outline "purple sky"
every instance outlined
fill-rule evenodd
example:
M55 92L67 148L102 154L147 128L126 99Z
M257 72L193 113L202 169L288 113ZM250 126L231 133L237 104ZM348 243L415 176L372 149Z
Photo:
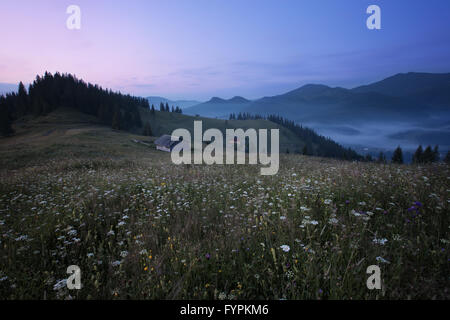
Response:
M450 0L421 1L405 0L388 1L370 0L337 1L333 0L276 1L254 0L197 0L119 1L85 0L53 1L0 1L0 83L31 82L37 74L43 74L46 70L72 73L85 80L112 89L143 96L158 95L174 99L208 99L212 96L230 97L240 95L250 98L279 94L308 83L323 83L328 85L349 87L376 81L399 72L450 72ZM378 4L382 11L382 30L371 31L366 28L366 8L371 4ZM81 7L81 30L67 30L66 25L66 8L73 3Z

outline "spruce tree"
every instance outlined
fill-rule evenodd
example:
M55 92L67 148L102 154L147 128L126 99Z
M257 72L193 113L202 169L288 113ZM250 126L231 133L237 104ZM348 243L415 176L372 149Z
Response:
M433 162L434 158L434 154L432 150L431 146L427 146L423 154L423 162L425 163L429 163Z
M403 164L403 155L402 150L400 146L398 146L395 150L393 154L392 161L392 163Z
M413 163L417 164L422 163L423 163L423 150L421 145L420 144L416 151L414 155L413 156Z
M444 159L444 162L448 164L450 164L450 151L448 151Z
M307 155L308 153L308 149L306 143L303 148L302 153L303 155Z
M28 98L27 93L25 87L21 81L19 84L17 99L18 97L17 106L17 115L15 116L19 117L25 115L28 111L29 107L28 106Z
M380 163L386 163L386 158L383 152L380 152L378 158L377 162Z
M131 114L127 109L125 112L122 120L121 125L125 130L133 127L133 119Z
M120 130L121 128L121 114L119 109L117 107L116 109L113 116L112 123L112 128L116 130Z
M0 134L4 136L7 136L13 133L14 133L14 131L11 126L11 119L6 106L6 102L3 96L0 96Z
M439 162L440 160L439 148L437 144L434 148L433 152L434 158L433 157L433 162Z
M152 136L153 134L151 128L150 123L147 121L144 127L143 131L143 135L146 136Z

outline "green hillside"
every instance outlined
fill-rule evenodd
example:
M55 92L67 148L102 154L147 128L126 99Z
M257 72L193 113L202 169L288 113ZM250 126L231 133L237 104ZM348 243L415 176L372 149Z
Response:
M70 108L59 108L46 115L37 117L29 116L22 118L14 123L15 136L0 138L1 165L12 168L19 167L25 164L38 163L44 159L52 158L56 160L70 157L86 159L93 159L107 156L119 159L124 158L160 158L170 162L169 155L156 150L153 142L159 135L170 134L177 128L186 128L193 134L194 120L202 120L204 130L211 128L216 128L224 132L226 128L280 129L280 152L284 152L288 149L293 152L302 148L304 143L297 138L293 132L272 122L264 120L236 120L230 121L187 116L182 114L156 111L154 115L144 109L140 110L143 122L150 121L154 137L141 136L142 128L134 128L131 132L116 130L104 125L99 119ZM142 141L147 144L133 142L133 140Z
M171 134L175 129L184 128L190 131L193 139L193 131L194 121L202 121L203 131L212 128L217 128L225 134L226 129L279 129L280 139L280 153L301 153L305 144L293 131L279 124L266 120L224 120L190 116L177 113L157 111L153 114L150 110L140 108L139 112L143 123L149 122L153 133L152 137L142 136L142 128L136 127L129 131L117 130L105 125L96 117L82 113L72 108L58 108L48 114L36 117L29 115L21 118L14 123L13 128L15 132L14 136L0 138L1 165L12 168L19 167L25 164L39 163L43 159L64 159L68 157L91 159L107 156L119 159L124 158L151 158L158 157L170 162L168 154L156 150L153 143L156 138L164 134ZM319 150L321 145L313 144L314 149ZM133 142L136 140L144 142L145 144Z
M101 161L106 157L117 160L130 159L163 158L166 154L144 145L135 143L132 139L154 141L154 137L145 137L124 131L115 130L102 124L97 118L80 112L70 108L58 108L47 115L37 117L29 116L16 121L13 125L15 135L8 137L0 137L0 167L13 169L25 166L41 165L51 160L56 162L70 158L82 161L87 160L92 162Z
M289 149L289 152L300 152L305 145L304 141L302 141L290 130L273 122L265 120L228 120L214 119L202 117L198 117L169 112L164 112L156 111L153 115L150 110L140 109L141 118L143 123L149 121L152 129L153 135L158 136L165 134L171 134L175 129L184 128L190 131L193 139L193 133L194 121L202 121L203 131L204 131L210 128L216 128L220 130L225 134L225 129L234 129L241 128L245 130L250 128L259 129L280 129L280 152L285 152Z
M190 299L289 300L308 299L449 299L448 285L449 216L448 187L449 165L441 163L411 166L343 161L290 154L280 155L280 170L275 176L261 176L256 165L173 165L168 154L131 141L142 137L97 124L95 118L72 110L59 108L47 115L14 124L15 136L0 139L0 235L0 297L7 300L22 299L103 299ZM367 289L367 268L372 265L380 265L385 291ZM82 271L82 290L72 291L65 286L68 265L78 265Z
M13 137L18 134L27 134L26 130L18 131L13 128L22 122L32 122L37 123L44 118L49 124L48 131L52 132L63 123L71 122L77 126L82 118L91 117L89 122L99 126L109 127L122 132L131 132L138 135L157 136L164 134L171 134L175 129L184 128L190 130L192 135L195 120L202 120L204 130L211 128L217 128L225 134L226 129L280 129L280 151L288 153L300 153L345 159L358 159L358 156L331 140L318 135L313 131L291 126L279 119L270 121L259 119L222 120L183 115L179 112L157 111L150 109L148 100L103 89L97 85L87 83L69 74L51 74L47 72L43 77L37 77L27 91L22 83L20 83L18 93L0 96L0 134ZM246 103L249 101L241 97L235 97L224 102L241 103ZM55 110L60 117L54 120L55 114L51 115ZM216 98L210 101L221 100ZM67 112L71 114L64 117Z

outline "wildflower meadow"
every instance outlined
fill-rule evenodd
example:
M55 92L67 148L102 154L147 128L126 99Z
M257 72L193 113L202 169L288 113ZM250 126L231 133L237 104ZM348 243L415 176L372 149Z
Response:
M17 170L2 170L0 188L0 297L6 299L354 299L448 299L450 295L449 233L450 174L448 164L434 164L419 166L349 162L294 155L282 155L278 175L261 177L258 166L240 165L172 165L164 153L155 161L121 158L52 160ZM69 290L66 285L68 265L80 266L82 286L80 290ZM382 290L369 290L366 284L368 276L366 268L376 264L381 270Z

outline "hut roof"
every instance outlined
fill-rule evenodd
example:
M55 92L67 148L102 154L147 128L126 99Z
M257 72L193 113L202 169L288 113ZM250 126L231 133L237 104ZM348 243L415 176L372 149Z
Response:
M178 140L172 141L172 136L170 135L162 135L162 136L155 140L155 144L159 146L162 146L170 149L171 148L179 142L179 137L173 137L177 139Z

